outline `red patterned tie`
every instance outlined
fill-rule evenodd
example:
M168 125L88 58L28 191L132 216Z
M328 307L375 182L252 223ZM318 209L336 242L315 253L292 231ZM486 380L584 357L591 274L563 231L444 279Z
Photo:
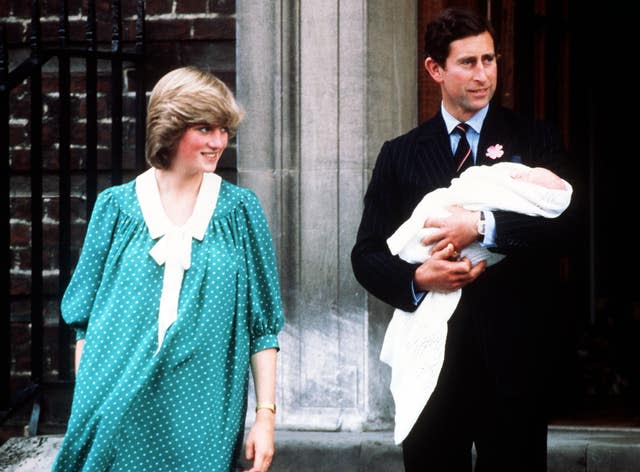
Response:
M456 171L458 174L462 172L473 164L473 159L471 155L471 149L468 141L466 137L466 133L469 127L466 123L458 123L452 132L460 134L460 138L454 157L454 161L456 164Z

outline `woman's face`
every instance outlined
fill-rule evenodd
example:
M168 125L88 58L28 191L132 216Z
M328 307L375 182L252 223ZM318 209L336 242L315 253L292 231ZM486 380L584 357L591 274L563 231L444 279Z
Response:
M229 136L226 128L218 126L203 124L198 124L190 127L184 132L178 143L175 156L171 163L170 170L178 171L182 173L191 174L215 171L219 160L228 143Z

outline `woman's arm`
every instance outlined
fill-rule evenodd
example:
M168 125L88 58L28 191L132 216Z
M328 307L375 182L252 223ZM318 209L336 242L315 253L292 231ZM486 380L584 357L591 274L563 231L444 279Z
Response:
M261 408L256 411L256 420L248 435L245 446L246 458L253 461L253 467L247 472L265 472L269 469L275 450L274 442L275 430L275 412L267 408ZM277 350L272 348L259 351L251 357L251 366L255 389L256 405L275 405L276 364L277 356Z
M76 341L75 352L75 372L76 376L77 376L81 358L85 341L84 339L80 339Z

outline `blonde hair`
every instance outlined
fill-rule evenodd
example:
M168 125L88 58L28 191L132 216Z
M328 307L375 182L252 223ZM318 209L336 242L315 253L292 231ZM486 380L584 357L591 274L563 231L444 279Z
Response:
M232 93L222 81L212 74L191 66L176 69L163 76L152 90L147 111L146 132L146 160L151 166L162 169L169 168L177 147L178 142L186 129L197 124L208 124L227 128L230 134L233 135L242 118L243 114Z

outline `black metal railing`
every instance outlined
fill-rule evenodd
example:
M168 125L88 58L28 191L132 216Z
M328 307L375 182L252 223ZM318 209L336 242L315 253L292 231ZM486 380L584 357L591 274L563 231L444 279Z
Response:
M43 179L55 172L58 182L58 302L69 281L72 265L71 239L72 215L72 120L72 58L84 59L86 131L82 175L85 181L86 211L90 214L98 192L98 64L109 64L111 136L110 148L111 158L111 184L121 183L123 176L123 64L135 71L135 168L140 171L145 166L144 151L145 124L144 33L145 9L143 0L136 0L135 38L133 50L126 52L123 37L121 1L111 0L111 29L110 48L99 46L95 0L86 2L86 26L84 39L74 43L70 40L69 17L67 0L61 0L56 42L42 42L40 1L32 0L28 58L10 70L6 26L0 23L0 151L2 188L0 245L4 248L0 261L7 275L0 291L3 309L0 324L0 424L4 423L21 405L33 403L28 434L36 435L42 395L47 395L44 366L44 346L43 219ZM30 310L30 385L11 394L12 356L12 306L11 273L12 260L10 211L12 166L10 162L11 150L11 93L25 82L29 82L29 143L30 162L28 171L31 207L30 212L30 259L31 281L29 294ZM58 157L57 172L43 166L43 66L53 67L49 61L57 58L58 96L57 101ZM70 330L60 318L58 324L57 348L56 383L70 383L72 379Z

